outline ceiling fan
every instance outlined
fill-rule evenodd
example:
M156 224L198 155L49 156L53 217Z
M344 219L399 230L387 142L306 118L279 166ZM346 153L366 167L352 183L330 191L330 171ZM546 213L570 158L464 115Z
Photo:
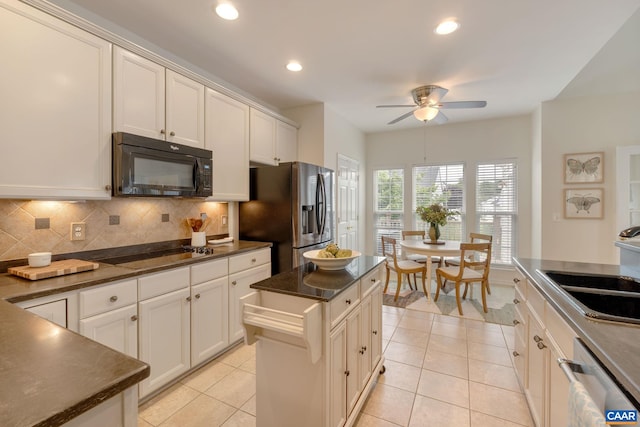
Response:
M436 85L425 85L411 90L415 105L379 105L375 108L394 108L398 107L403 108L410 107L414 107L414 109L404 114L389 122L389 125L394 124L412 115L413 114L418 120L425 121L433 121L436 123L445 123L448 119L439 109L478 108L482 108L487 105L487 101L468 101L446 102L440 102L440 100L449 90Z

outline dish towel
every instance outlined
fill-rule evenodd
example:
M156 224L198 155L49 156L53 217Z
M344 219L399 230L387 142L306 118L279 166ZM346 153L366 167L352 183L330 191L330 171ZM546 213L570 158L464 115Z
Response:
M569 408L568 427L606 427L606 425L603 413L597 406L582 383L579 381L571 381L569 388L569 398L568 406Z

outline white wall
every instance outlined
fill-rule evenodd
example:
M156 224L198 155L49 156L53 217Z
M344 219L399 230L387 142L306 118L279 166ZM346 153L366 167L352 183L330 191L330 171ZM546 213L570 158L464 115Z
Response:
M613 245L620 230L616 230L616 205L615 146L640 144L640 92L606 96L600 95L550 101L542 104L542 254L545 259L549 259L614 264L619 263L618 250ZM563 168L564 154L604 151L604 183L564 185ZM604 210L603 219L564 219L564 188L604 188L603 206Z
M478 162L510 158L517 159L518 177L518 232L517 255L526 257L530 256L531 240L531 153L532 117L528 115L498 119L440 125L429 125L425 128L404 130L366 135L367 149L367 204L366 209L367 226L366 247L368 251L373 251L373 223L372 178L374 169L382 167L405 167L405 177L411 177L411 167L415 165L461 161L465 163L467 190L467 206L473 206L471 202L475 196L475 167ZM475 218L469 214L467 218L467 229L472 231Z
M365 200L367 196L365 190L366 176L365 172L366 162L365 137L363 133L349 122L325 104L319 103L285 110L282 114L300 124L298 135L298 160L321 165L337 171L337 154L342 154L360 162L360 187L359 196L360 218L364 218ZM364 219L359 222L358 238L359 242L359 248L365 248L365 224Z

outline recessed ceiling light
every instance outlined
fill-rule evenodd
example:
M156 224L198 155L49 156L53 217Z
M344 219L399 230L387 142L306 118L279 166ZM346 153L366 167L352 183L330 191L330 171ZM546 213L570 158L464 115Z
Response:
M239 15L238 11L232 4L224 2L217 5L215 9L217 15L226 20L233 20L237 19Z
M449 34L455 31L459 28L459 24L454 20L453 19L449 19L442 22L436 27L435 31L437 34L444 35Z
M302 66L299 62L295 61L290 61L286 66L286 67L289 71L298 72L302 70Z

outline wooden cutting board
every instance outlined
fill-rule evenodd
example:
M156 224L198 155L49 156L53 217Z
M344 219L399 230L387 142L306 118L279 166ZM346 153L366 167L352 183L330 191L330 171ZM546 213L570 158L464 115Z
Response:
M66 259L68 260L54 261L49 266L43 267L31 267L27 266L11 267L6 270L11 274L31 280L37 280L92 270L99 268L99 264L93 262L75 259Z

